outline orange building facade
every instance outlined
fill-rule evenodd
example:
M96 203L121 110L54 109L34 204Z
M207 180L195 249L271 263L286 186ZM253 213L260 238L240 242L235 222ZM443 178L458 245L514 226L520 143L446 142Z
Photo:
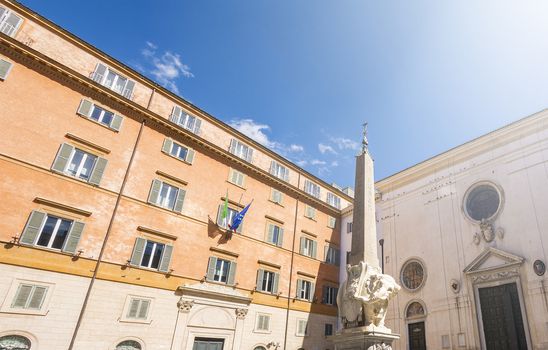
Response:
M16 344L21 349L304 349L331 349L325 337L337 328L335 297L338 285L341 210L350 205L352 197L307 172L14 1L0 0L0 116L3 126L0 132L0 214L0 349ZM230 235L225 224L250 201L254 200L239 230ZM222 218L226 202L228 217Z

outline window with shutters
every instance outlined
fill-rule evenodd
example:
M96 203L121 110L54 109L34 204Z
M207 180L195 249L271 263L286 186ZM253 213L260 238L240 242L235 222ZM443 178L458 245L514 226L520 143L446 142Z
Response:
M105 170L108 162L106 159L87 152L68 144L64 143L60 148L52 166L52 170L68 175L95 185L99 185Z
M316 218L316 210L315 208L308 205L306 205L305 208L304 216L313 220L317 219Z
M133 90L135 86L135 82L121 75L105 65L99 62L94 72L91 74L91 78L98 83L129 99L131 99L133 95Z
M245 174L232 168L231 168L229 172L229 176L228 181L233 184L238 186L244 188L245 182Z
M173 245L148 239L149 238L137 237L132 254L129 262L131 265L141 267L158 270L161 272L168 272L170 265L173 249Z
M239 211L233 208L229 207L227 207L226 213L222 213L224 212L224 203L218 207L217 224L218 226L224 229L228 229L234 218L239 212ZM242 231L243 223L242 221L236 230L236 232L241 233Z
M314 283L310 281L306 280L298 279L297 282L297 298L303 300L312 301L314 296Z
M214 257L209 257L208 269L206 279L209 281L224 283L230 285L235 285L236 262L227 260L222 258Z
M124 322L149 322L151 318L151 311L153 299L149 298L137 296L131 296L131 295L127 297L125 306L120 321Z
M278 292L279 274L275 272L262 269L259 268L257 278L257 285L256 287L258 291L275 294L279 293Z
M181 212L183 208L184 200L187 191L167 183L160 180L154 179L152 185L151 190L149 196L148 202L152 204L172 211Z
M67 219L37 211L33 211L19 239L21 244L38 246L51 249L58 250L69 253L75 253L84 227L84 223L77 221Z
M338 288L331 286L324 286L323 288L322 303L328 305L336 305L336 299L338 291Z
M191 115L186 112L181 108L179 106L175 106L172 111L170 118L171 121L180 126L194 133L199 135L201 126L201 120Z
M283 196L282 192L277 190L273 188L271 188L271 193L270 200L273 202L281 205L282 204Z
M10 62L0 58L0 80L6 80L12 68L13 64Z
M300 242L300 254L313 258L316 258L317 252L317 242L307 237L301 237Z
M325 248L324 262L328 264L339 265L339 254L340 256L339 249L331 245L326 245Z
M86 99L82 99L78 108L77 113L82 116L87 118L90 120L105 126L115 131L119 131L122 123L123 117L105 109Z
M0 32L13 37L15 33L20 26L22 22L22 18L18 15L12 11L0 5Z
M333 324L327 323L326 322L324 329L324 335L327 336L332 336L333 334Z
M336 218L331 216L328 216L328 221L327 225L329 228L333 228L333 230L336 226Z
M195 152L193 149L189 148L178 143L167 137L164 141L162 148L162 152L163 152L173 157L183 161L189 164L193 163Z
M332 206L338 209L342 208L341 207L341 201L339 197L330 192L328 192L327 195L327 203Z
M299 336L304 336L308 335L308 321L305 319L297 319L296 335Z
M229 152L242 159L246 160L246 161L251 163L252 161L253 149L248 146L245 144L235 139L231 139L230 147L229 148Z
M269 314L257 313L257 315L255 325L255 332L265 333L269 333L270 331L270 323L271 315Z
M284 230L279 224L271 222L267 222L266 229L266 242L274 244L278 246L282 246L283 244L283 240Z
M3 303L1 307L0 312L17 313L39 315L44 315L47 313L48 305L54 286L54 284L35 281L16 279L11 284L8 290Z
M309 194L317 198L320 198L320 186L308 180L305 180L304 187L304 191Z
M276 177L283 180L287 182L289 179L289 172L288 168L273 160L271 162L270 169L270 173Z

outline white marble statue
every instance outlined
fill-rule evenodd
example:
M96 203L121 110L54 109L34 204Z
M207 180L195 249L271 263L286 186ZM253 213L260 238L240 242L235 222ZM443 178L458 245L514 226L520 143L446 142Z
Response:
M390 330L384 326L384 322L389 301L401 288L390 275L382 274L378 267L370 265L362 261L356 266L347 265L347 280L342 284L337 297L339 312L344 328L364 326L371 331L379 331L390 332Z

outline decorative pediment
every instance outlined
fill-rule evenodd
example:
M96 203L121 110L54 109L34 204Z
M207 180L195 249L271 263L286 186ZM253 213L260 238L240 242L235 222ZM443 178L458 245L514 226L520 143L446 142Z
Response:
M252 299L247 295L243 294L234 288L229 286L218 284L205 282L191 285L184 285L177 288L181 292L182 296L190 296L231 302L239 304L249 305Z
M495 248L490 247L487 248L477 257L464 269L464 273L471 274L509 267L516 266L520 266L524 259L520 257L507 252L502 251Z

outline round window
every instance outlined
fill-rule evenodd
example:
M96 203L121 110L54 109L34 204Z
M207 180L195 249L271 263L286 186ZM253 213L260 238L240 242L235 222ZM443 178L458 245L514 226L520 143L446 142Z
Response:
M501 195L499 190L493 184L487 183L481 183L469 189L465 199L464 208L468 217L477 222L481 221L484 219L488 220L494 217L498 212L501 206Z
M132 340L127 340L122 342L117 345L116 350L141 350L142 348L140 344L136 341Z
M9 335L0 337L0 350L26 350L31 349L31 344L30 340L25 337L18 335Z
M403 267L401 274L401 281L405 288L412 291L416 290L420 288L424 282L425 276L423 265L419 261L415 260L408 261Z

